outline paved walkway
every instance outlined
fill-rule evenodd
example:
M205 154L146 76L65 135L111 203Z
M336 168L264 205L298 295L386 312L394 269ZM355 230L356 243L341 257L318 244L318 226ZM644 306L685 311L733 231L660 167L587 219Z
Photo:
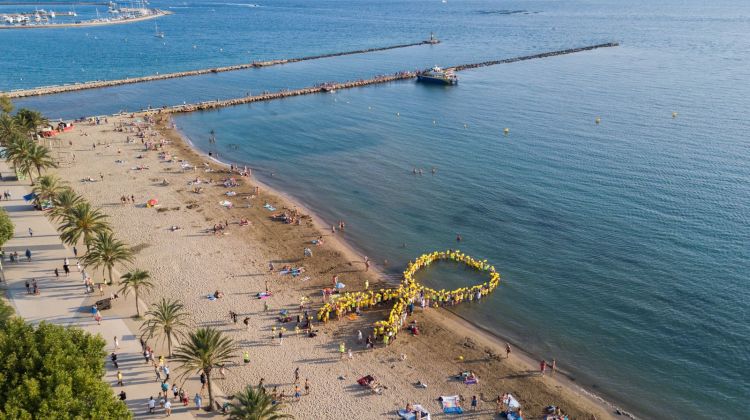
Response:
M114 336L119 338L118 362L124 378L124 387L116 386L116 371L111 362L107 359L105 380L112 385L114 394L119 394L122 389L126 392L128 406L137 418L151 418L164 417L163 409L152 415L147 413L147 402L150 395L157 399L159 387L152 367L144 362L138 337L128 327L124 320L132 313L133 303L120 298L115 302L113 310L102 311L103 319L99 326L90 315L90 309L96 300L101 299L98 293L86 295L81 276L76 267L73 252L62 244L55 229L43 212L37 211L22 198L30 192L29 182L5 179L0 184L0 189L11 193L11 200L0 200L0 204L9 214L15 226L15 235L4 247L6 255L17 250L20 262L10 263L7 258L3 263L8 298L20 316L33 323L45 321L56 324L77 326L94 334L101 334L107 343L106 352L112 353ZM194 414L203 417L209 414L174 403L172 417L179 419L192 419ZM37 295L28 294L25 287L25 281L37 280L41 293ZM71 272L69 277L65 276L62 266L66 257L70 258ZM0 160L0 172L5 176L12 173L6 162ZM26 248L32 252L31 261L27 261L25 254ZM60 273L60 278L56 280L54 273L56 266ZM102 278L100 273L89 272L93 277ZM33 229L33 236L29 236L29 228ZM204 405L209 400L204 396Z

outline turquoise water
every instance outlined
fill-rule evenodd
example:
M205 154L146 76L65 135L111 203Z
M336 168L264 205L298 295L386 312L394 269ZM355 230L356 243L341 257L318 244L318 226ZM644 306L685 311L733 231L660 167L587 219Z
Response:
M740 1L698 2L539 1L358 2L259 2L260 7L223 6L218 3L193 3L160 22L169 44L159 46L151 24L96 29L108 48L95 48L83 30L58 32L78 64L29 65L25 49L49 50L47 33L36 32L6 46L15 52L0 74L0 88L12 88L76 80L82 62L90 79L137 75L246 61L379 46L421 39L433 29L444 42L440 45L288 65L272 68L30 99L18 103L38 107L52 116L68 117L236 95L250 91L303 86L328 80L343 80L417 67L478 61L615 40L623 42L619 48L461 72L458 87L424 86L411 81L180 116L175 121L197 146L256 169L256 175L304 202L327 221L347 220L347 238L374 261L389 260L393 272L422 251L456 246L455 234L462 234L461 250L494 261L506 282L481 304L458 308L461 314L571 371L578 380L648 418L744 418L750 386L741 371L750 361L749 294L745 275L750 267L750 147L746 138L750 73L750 5ZM425 280L440 286L464 282L456 272L432 270ZM206 143L211 129L217 131L217 146ZM414 168L424 168L424 176L411 175ZM128 32L129 43L115 43ZM182 4L160 2L157 7Z

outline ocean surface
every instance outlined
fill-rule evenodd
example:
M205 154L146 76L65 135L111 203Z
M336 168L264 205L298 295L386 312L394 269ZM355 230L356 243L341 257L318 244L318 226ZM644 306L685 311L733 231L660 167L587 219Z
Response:
M506 337L539 358L554 359L579 382L647 419L746 418L750 382L743 373L750 362L750 289L745 275L750 271L750 123L750 3L738 0L598 1L330 1L259 0L255 3L152 1L152 5L176 12L157 21L166 38L154 38L154 21L111 27L0 32L4 60L0 77L0 90L149 74L275 58L294 57L411 42L427 38L433 30L441 44L214 75L19 100L16 105L39 108L52 117L67 118L235 96L424 67L482 61L611 41L621 41L621 47L460 72L458 87L428 86L408 81L178 116L174 121L199 149L218 153L223 160L251 166L258 177L306 204L328 222L347 221L346 236L359 251L395 273L419 253L455 247L496 264L505 282L482 303L457 307L461 315ZM440 264L419 276L434 287L454 287L478 279ZM216 131L217 145L207 144L210 130Z

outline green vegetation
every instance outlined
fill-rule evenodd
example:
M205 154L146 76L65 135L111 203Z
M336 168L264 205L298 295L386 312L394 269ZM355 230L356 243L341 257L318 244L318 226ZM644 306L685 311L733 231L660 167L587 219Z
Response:
M250 385L233 396L238 401L231 403L230 419L235 420L275 420L294 417L290 415L279 412L283 405L279 404L274 405L271 396L259 389Z
M101 339L76 328L53 325L44 322L37 326L33 326L13 317L0 331L0 418L17 419L49 418L62 419L128 419L132 416L124 403L116 399L109 385L100 379L104 376L105 342Z
M141 326L141 331L150 338L155 337L162 337L167 340L169 358L172 356L172 346L174 339L184 337L184 331L189 327L186 321L188 314L184 309L184 305L179 301L162 298L159 302L152 304L151 309L146 312L146 319Z
M13 237L14 233L14 226L8 214L4 209L0 209L0 247Z
M150 281L150 275L148 271L137 269L132 270L121 277L122 281L122 286L118 293L122 293L124 297L127 296L131 290L134 293L137 312L136 316L140 319L140 309L138 304L139 300L139 294L141 291L146 292L155 286Z
M206 376L209 398L209 410L213 410L214 402L211 381L211 374L213 369L231 361L234 352L238 350L237 344L229 337L224 336L220 331L209 327L204 328L200 328L196 331L189 334L185 343L181 344L176 350L174 356L174 360L180 365L180 369L186 373L190 373L198 371L203 371Z
M102 267L103 273L106 271L108 275L109 284L113 284L113 269L116 264L132 263L133 259L132 253L129 247L123 242L115 238L113 233L107 230L103 230L96 232L90 248L82 258L82 262L86 267L90 266L96 268Z
M63 219L63 224L57 229L61 232L60 237L63 242L69 245L75 245L82 239L88 250L94 237L101 232L110 230L109 224L106 222L107 217L101 210L93 208L88 202L83 201L68 210Z
M13 316L14 312L12 307L6 303L2 296L0 296L0 328L4 328Z

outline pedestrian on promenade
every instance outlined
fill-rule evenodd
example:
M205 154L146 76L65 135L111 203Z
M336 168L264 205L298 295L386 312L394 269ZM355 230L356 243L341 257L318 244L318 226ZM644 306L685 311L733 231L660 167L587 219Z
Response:
M33 231L31 227L29 227L28 230L29 236L32 237L33 237Z
M200 376L201 390L202 391L205 389L207 380L204 372L201 372ZM249 355L248 353L247 357L248 363L249 361Z
M27 261L30 262L31 260L32 253L31 253L30 249L27 248L25 252L26 258L27 256Z
M197 410L200 410L202 407L202 399L199 393L196 393L194 398L194 402Z
M123 386L123 376L121 371L119 369L117 372L117 384L121 386Z
M124 390L122 390L119 395L119 397L121 401L125 401L126 399L126 394Z
M148 409L150 414L153 414L154 412L156 402L153 397L154 396L150 396L148 403Z
M117 354L114 352L112 352L110 357L113 364L116 369L119 369L119 366L117 360Z
M119 344L119 340L118 340L117 336L114 336L114 345L115 349L119 349L120 348Z
M70 269L68 264L64 264L63 267L66 277L68 277L70 273Z
M161 371L158 366L155 365L154 367L154 371L156 376L156 381L158 382L162 382Z
M56 279L59 279L59 272L57 268L56 269L55 267L54 272Z
M73 247L74 256L77 258L78 251L76 246Z
M32 279L32 286L33 294L36 295L40 294L40 292L36 279Z
M31 294L30 282L27 280L25 281L25 285L27 292L27 294Z
M171 403L172 402L167 399L164 405L165 413L167 417L171 416L172 411L172 407Z

